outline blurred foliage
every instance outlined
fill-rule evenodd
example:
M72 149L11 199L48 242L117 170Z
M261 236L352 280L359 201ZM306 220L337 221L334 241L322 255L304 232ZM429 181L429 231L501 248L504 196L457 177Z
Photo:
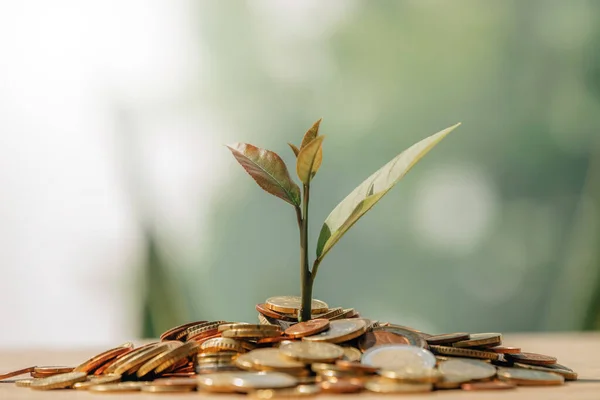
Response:
M233 132L236 139L294 157L284 143L294 140L317 116L324 116L322 130L328 137L324 148L326 165L313 182L313 228L357 184L408 145L459 120L464 123L460 130L407 178L402 189L392 194L341 243L321 272L313 295L335 306L355 307L370 318L390 320L434 332L453 331L523 331L597 328L600 285L598 281L598 195L585 192L594 140L598 138L600 3L586 0L564 1L377 1L281 2L264 1L204 2L197 4L198 40L207 51L207 71L190 90L190 104L202 104L200 113L217 117L224 132ZM254 304L272 295L299 294L297 235L293 210L256 190L244 176L226 172L231 182L206 199L211 208L210 235L198 244L204 251L179 280L186 287L188 311L197 319L255 320Z

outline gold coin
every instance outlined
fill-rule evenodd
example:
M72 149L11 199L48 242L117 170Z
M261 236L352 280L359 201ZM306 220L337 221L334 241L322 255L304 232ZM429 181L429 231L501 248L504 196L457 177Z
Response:
M440 345L450 345L453 343L466 340L469 340L470 336L468 333L461 332L459 333L451 333L435 335L426 338L427 344Z
M499 368L497 372L499 379L511 382L521 386L537 386L556 385L560 385L564 383L564 377L559 374L535 370L516 368Z
M331 343L321 342L292 342L280 345L279 350L284 355L300 361L311 363L316 362L332 362L343 357L344 355L344 349L337 345Z
M197 360L208 359L217 359L234 358L239 355L239 352L233 351L221 351L223 352L213 353L199 353L197 356Z
M132 358L145 351L151 348L158 346L159 342L150 343L133 350L119 357L112 361L107 365L100 367L103 374L113 374L115 369L128 362Z
M492 347L497 346L502 344L502 335L499 333L477 333L475 334L470 334L469 339L456 342L452 343L453 347L463 348L482 347Z
M459 381L454 381L450 379L446 380L442 379L443 380L440 380L434 384L434 388L438 390L449 389L457 389L461 387L463 383L462 381L458 380Z
M321 390L320 386L314 385L300 385L293 388L275 389L261 389L253 391L249 393L250 398L262 400L279 399L277 398L290 399L301 397L312 397L318 394Z
M281 328L276 322L276 320L270 318L259 313L258 316L258 320L260 324L260 325L269 326L279 327L281 330Z
M189 377L187 378L158 378L151 382L151 384L156 385L168 385L183 386L187 386L193 389L197 389L198 382L196 378Z
M158 385L150 383L150 384L141 387L141 392L162 393L172 393L191 392L195 390L194 388L188 386L178 385L164 385L160 384Z
M185 337L187 333L185 332L187 328L204 323L209 321L194 321L196 322L191 322L180 325L172 328L160 335L160 341L164 341L177 340ZM180 333L182 335L179 337Z
M355 314L356 312L353 308L350 308L346 309L342 309L341 313L338 314L338 315L331 317L329 317L330 321L336 320L345 319L349 318Z
M568 381L572 381L577 380L578 376L576 372L571 369L566 367L559 364L554 364L542 366L538 365L533 365L514 362L514 367L535 370L539 371L555 373L561 375Z
M366 332L366 321L359 319L344 319L340 320L335 320L330 322L330 325L328 330L313 336L302 337L302 340L309 341L319 342L342 343L351 340L360 336Z
M87 390L90 386L105 384L119 382L121 379L121 375L115 374L110 375L106 375L94 377L94 376L90 377L89 375L86 381L75 383L73 386L74 389Z
M87 374L83 372L69 372L48 377L44 378L35 379L30 385L31 389L44 390L59 389L71 387L73 385L78 382L85 381Z
M437 369L443 374L444 380L463 383L474 380L481 380L490 378L496 375L496 370L495 366L486 363L478 360L463 359L465 360L451 360L440 363Z
M15 381L15 385L18 387L30 387L31 383L36 379L23 379Z
M184 337L188 340L195 336L199 336L205 334L210 334L211 331L218 332L218 327L229 322L220 320L218 321L212 321L196 325L189 327L184 331L179 334L177 340L183 339Z
M330 319L338 317L344 314L344 309L340 307L335 307L337 308L332 308L327 311L327 312L313 316L317 318L322 318L332 320Z
M159 342L156 346L148 348L136 354L118 366L112 371L108 371L108 373L122 374L134 374L145 362L162 353L167 352L174 348L182 346L184 343L177 341L166 341L164 342Z
M375 367L391 370L406 368L433 369L436 365L436 360L434 355L427 350L419 347L407 345L397 345L392 344L373 347L365 352L360 363Z
M225 351L229 352L234 351L240 353L245 351L243 343L234 339L228 338L214 338L206 341L201 344L201 351L204 353L213 353Z
M342 346L342 347L344 351L344 355L343 360L354 362L357 362L361 360L362 354L357 348L350 346Z
M383 377L403 382L422 383L433 383L437 382L441 379L442 375L437 369L417 368L406 367L401 369L393 370L379 370L378 374Z
M277 312L288 314L297 314L301 307L301 297L297 296L277 296L267 299L266 304L267 308ZM327 312L329 308L325 302L316 299L312 299L311 306L312 314L321 314Z
M144 376L155 370L157 374L180 361L186 359L199 351L200 345L194 342L189 342L179 346L168 350L159 354L145 362L142 366L139 367L136 374L139 378Z
M141 382L127 381L129 382L124 382L109 384L105 384L90 386L88 389L89 392L102 393L128 392L140 391L142 387L148 385L148 382Z
M243 329L237 330L226 330L222 332L222 337L227 338L240 338L249 339L268 338L281 336L282 334L281 330L269 329L265 330ZM267 324L262 326L268 326Z
M458 357L464 357L484 359L493 360L499 360L500 354L492 352L471 349L465 348L460 348L444 346L436 345L430 345L429 348L434 354L438 355L446 355Z
M276 389L293 387L297 385L297 379L292 376L291 375L279 372L240 372L233 381L232 383L236 390L242 392L247 392L260 389Z
M394 380L383 378L373 378L365 383L365 388L370 391L377 393L413 393L430 392L433 388L432 384L428 383L420 383L416 384L406 383L401 383Z
M305 369L305 364L301 362L290 359L286 357L277 348L266 348L251 351L238 357L235 362L238 367L245 369L272 370L285 371L292 371L292 372Z

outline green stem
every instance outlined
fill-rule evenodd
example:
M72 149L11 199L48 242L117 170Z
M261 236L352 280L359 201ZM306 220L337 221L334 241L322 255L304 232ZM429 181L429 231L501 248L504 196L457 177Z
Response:
M320 259L316 259L313 264L313 266L311 272L311 277L314 283L314 280L316 277L318 269L319 266L321 261Z
M299 320L303 321L307 321L311 319L312 290L313 282L312 275L309 268L308 255L308 211L310 187L308 184L303 186L304 191L303 196L303 205L302 222L300 231L301 235L301 252L300 256L301 278L301 306Z

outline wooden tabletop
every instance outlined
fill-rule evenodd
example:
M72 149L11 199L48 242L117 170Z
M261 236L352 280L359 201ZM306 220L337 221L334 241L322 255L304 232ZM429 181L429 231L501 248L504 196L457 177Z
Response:
M542 399L546 400L581 399L600 400L600 333L573 333L571 334L517 334L505 335L503 344L521 347L525 351L534 352L556 356L561 364L568 366L579 373L579 381L571 382L559 387L520 387L515 390L492 392L468 392L456 390L438 391L429 394L389 396L378 396L367 392L357 395L318 395L319 400L366 398L379 397L383 399L417 399L422 400L427 398L460 399ZM20 351L5 349L0 351L0 374L13 370L36 365L76 365L105 349L72 350L66 351L31 350ZM11 383L0 383L0 400L37 399L96 399L104 397L122 398L124 394L96 394L72 390L48 391L36 391L29 389L16 387ZM194 392L174 395L140 393L126 394L127 398L140 400L155 399L163 400L196 397L204 399L243 399L244 395L213 395Z

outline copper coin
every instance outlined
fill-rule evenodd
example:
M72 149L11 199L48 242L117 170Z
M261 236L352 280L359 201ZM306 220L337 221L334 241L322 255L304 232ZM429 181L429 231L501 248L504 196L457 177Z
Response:
M190 363L187 358L186 359L182 359L177 362L169 367L163 371L161 372L166 373L170 373L181 370L185 370L186 368L190 368ZM193 370L195 365L191 365L191 369Z
M90 374L99 367L121 355L126 353L130 351L132 347L120 347L108 350L93 357L83 363L74 369L74 371L79 372L84 372Z
M42 378L49 377L55 375L73 372L74 368L73 367L59 366L43 366L41 367L35 367L33 371L31 372L31 376L35 378Z
M431 336L426 338L428 344L438 345L445 344L451 344L460 341L469 339L469 333L459 332L461 333L452 333L436 335Z
M524 352L525 353L511 354L507 354L507 358L510 360L519 362L524 364L539 365L549 365L557 363L557 358L540 354Z
M389 324L389 325L377 327L372 330L375 331L382 331L391 332L404 337L409 341L409 344L415 346L427 349L428 345L424 337L432 336L415 330L414 329L402 326L401 325Z
M512 383L499 381L491 381L489 382L481 382L465 383L460 386L462 390L472 391L487 390L501 390L512 389L516 388L516 385Z
M0 381L3 380L22 375L24 374L31 373L34 371L35 367L30 367L18 370L9 372L4 374L0 374Z
M202 342L210 338L219 337L223 334L220 332L215 328L216 329L209 330L187 338L187 341L191 341Z
M521 353L521 348L505 346L497 346L495 347L487 348L486 351L492 351L501 354L512 354Z
M339 379L334 381L324 381L320 384L322 392L327 393L354 393L358 392L362 390L364 386L360 380L356 379L350 380L343 379Z
M212 339L219 338L221 337L221 333L218 333L211 336L205 337L197 340L195 339L191 339L201 344L202 344L207 341Z
M187 330L188 329L186 328L208 322L203 320L204 321L199 321L191 322L181 325L172 328L160 335L160 340L163 341L167 341L176 340L179 334Z
M286 335L292 338L299 338L303 337L317 334L326 330L329 328L330 324L328 319L313 319L308 321L298 323L292 326L285 330Z
M255 307L257 311L265 316L272 318L277 319L283 320L291 322L296 322L298 318L293 318L289 316L279 313L268 308L267 307L265 303L261 303L263 304L257 304Z
M102 365L97 368L92 374L98 376L103 374L106 369L114 362L115 362L135 350L134 348L128 348L127 351L121 354L115 358L109 360Z
M361 351L365 351L373 347L378 345L389 344L402 344L407 345L411 344L408 338L405 337L392 332L381 330L376 331L368 332L362 336L358 343Z
M266 344L279 343L286 341L293 341L293 339L289 337L283 336L277 336L275 337L267 337L259 339L256 343L260 345L262 344Z
M368 374L372 374L378 372L379 368L363 364L359 362L355 362L344 360L336 360L336 365L340 370L347 371L351 371Z

